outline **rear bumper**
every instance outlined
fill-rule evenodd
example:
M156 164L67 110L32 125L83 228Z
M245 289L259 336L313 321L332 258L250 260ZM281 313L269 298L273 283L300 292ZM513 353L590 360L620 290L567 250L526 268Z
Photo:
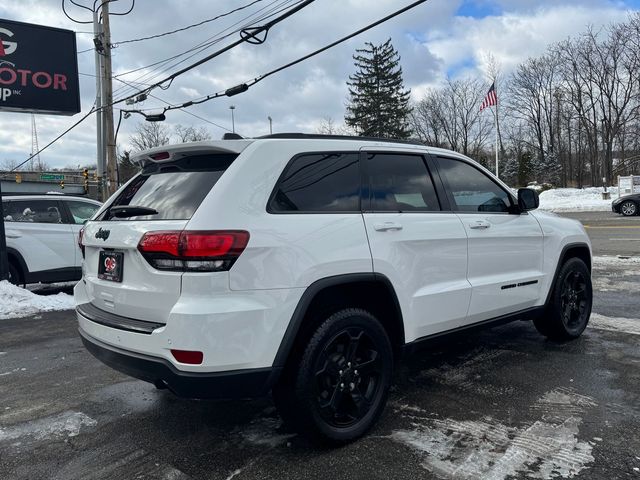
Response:
M95 357L108 366L125 374L138 379L152 383L161 388L167 388L172 392L180 397L204 399L226 399L253 398L267 395L279 376L281 369L273 367L208 373L198 372L187 372L178 370L166 359L141 354L121 349L101 342L79 328L79 334L86 349Z

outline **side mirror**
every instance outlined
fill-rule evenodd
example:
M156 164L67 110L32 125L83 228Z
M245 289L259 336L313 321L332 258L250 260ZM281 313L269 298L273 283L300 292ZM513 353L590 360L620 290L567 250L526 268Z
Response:
M539 207L539 197L537 191L527 188L520 188L517 193L518 201L518 205L521 211L523 212L536 209Z

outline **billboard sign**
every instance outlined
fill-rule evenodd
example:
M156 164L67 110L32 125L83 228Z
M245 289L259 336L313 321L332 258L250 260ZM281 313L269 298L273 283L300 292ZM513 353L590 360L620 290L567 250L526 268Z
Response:
M0 19L0 111L10 111L67 115L72 115L80 111L79 85L78 76L76 41L73 31Z

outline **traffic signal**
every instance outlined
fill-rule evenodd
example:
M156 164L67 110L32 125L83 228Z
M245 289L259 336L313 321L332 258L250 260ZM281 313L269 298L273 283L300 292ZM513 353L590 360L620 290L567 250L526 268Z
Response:
M89 172L87 168L84 168L83 171L83 176L85 180L86 182L89 176Z
M59 183L61 189L64 189L64 180L60 181L60 185Z
M15 176L15 180L18 184L22 182L22 175L18 173Z

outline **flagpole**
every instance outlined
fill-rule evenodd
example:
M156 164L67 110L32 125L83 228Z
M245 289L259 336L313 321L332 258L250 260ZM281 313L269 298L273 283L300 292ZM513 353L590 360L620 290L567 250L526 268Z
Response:
M495 167L496 177L500 178L499 177L499 160L498 145L499 141L498 136L498 104L496 100L495 111Z

